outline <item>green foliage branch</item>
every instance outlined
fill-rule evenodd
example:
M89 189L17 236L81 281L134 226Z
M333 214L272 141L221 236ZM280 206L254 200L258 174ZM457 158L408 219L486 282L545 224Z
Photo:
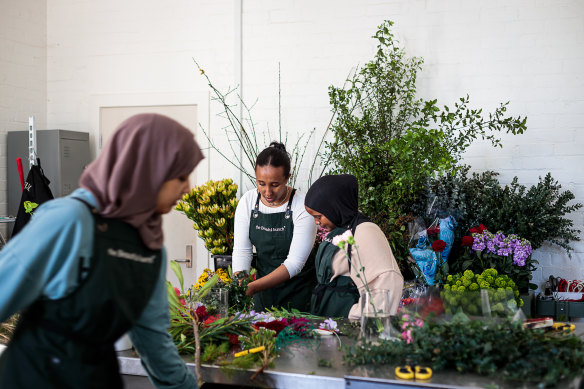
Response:
M350 365L422 364L431 365L435 371L450 369L463 373L475 373L522 383L538 383L542 386L551 387L562 384L563 380L570 380L582 374L584 363L584 344L581 339L573 335L555 335L546 333L542 330L531 330L523 329L521 323L506 321L469 321L465 315L458 315L450 322L427 321L422 328L413 328L413 342L409 344L405 342L382 341L378 344L356 345L345 348L344 361Z
M407 254L406 243L391 240L403 236L403 224L396 223L402 214L407 213L405 206L411 203L428 178L439 173L455 170L464 151L477 139L488 140L493 146L502 147L501 140L495 134L503 132L521 135L526 129L526 118L506 116L508 103L503 103L488 115L484 115L482 109L469 108L469 96L461 97L452 108L447 106L439 107L436 99L426 100L416 97L416 83L418 71L422 69L423 59L415 57L408 57L391 31L392 21L384 21L373 37L378 42L375 57L351 75L343 87L329 86L330 102L336 117L330 128L334 139L325 143L324 159L331 160L332 172L354 174L359 181L361 210L377 222L385 225L387 234L395 254L404 259Z
M424 188L418 195L411 207L413 213L426 216L426 223L430 223L437 216L453 215L457 219L458 227L455 232L455 243L449 260L451 268L455 273L471 268L462 266L465 260L463 249L459 243L462 236L467 235L470 228L483 224L491 231L501 231L506 235L515 234L530 241L534 250L547 243L561 247L571 256L573 249L571 242L580 241L580 230L575 227L568 215L582 208L583 204L571 202L576 198L570 190L563 191L561 185L549 173L536 184L529 187L520 184L515 176L509 185L502 185L499 181L497 172L489 171L469 174L470 166L462 166L458 169L427 180Z

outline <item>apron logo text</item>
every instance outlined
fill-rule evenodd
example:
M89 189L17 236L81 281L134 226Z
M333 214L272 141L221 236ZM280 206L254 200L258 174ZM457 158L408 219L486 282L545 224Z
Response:
M279 227L273 227L273 228L256 225L256 230L262 230L268 232L281 232L285 231L286 227L287 226Z
M108 248L107 250L107 254L114 257L130 260L137 262L146 263L150 264L154 263L155 255L149 256L150 257L145 257L135 253L130 253L120 249L116 249Z

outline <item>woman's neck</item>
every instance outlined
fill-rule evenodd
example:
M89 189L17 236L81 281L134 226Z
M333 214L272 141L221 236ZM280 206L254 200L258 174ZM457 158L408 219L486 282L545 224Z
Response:
M287 186L286 187L286 191L283 197L282 198L271 203L265 200L266 199L262 196L261 195L261 200L263 204L267 206L272 208L276 208L281 206L286 203L289 199L289 198L291 191L291 187Z

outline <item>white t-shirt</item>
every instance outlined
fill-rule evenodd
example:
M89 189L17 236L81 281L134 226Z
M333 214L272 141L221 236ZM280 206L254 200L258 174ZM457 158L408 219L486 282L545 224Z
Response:
M293 237L288 255L286 259L283 263L292 278L301 271L311 251L314 244L317 229L312 216L306 212L304 204L305 195L301 193L297 190L293 198L291 208L294 227ZM235 214L234 225L234 247L232 257L232 266L233 272L242 271L249 271L252 259L252 244L249 237L249 230L251 213L255 205L257 198L257 189L252 189L244 194L239 201ZM264 205L260 199L259 206L259 212L267 214L281 212L285 212L287 203L282 204L281 206L272 208Z

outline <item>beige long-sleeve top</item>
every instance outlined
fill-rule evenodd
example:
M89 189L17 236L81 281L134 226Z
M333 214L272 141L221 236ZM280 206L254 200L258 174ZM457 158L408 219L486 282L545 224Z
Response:
M369 222L358 224L354 235L355 243L352 247L351 258L354 265L349 271L349 264L344 251L339 249L333 257L332 264L333 279L340 276L350 276L353 281L359 288L359 292L363 292L365 288L362 278L356 277L359 267L358 256L361 260L361 264L364 268L365 277L371 291L386 289L390 291L390 311L393 316L396 312L402 295L404 281L395 258L384 234L376 224ZM359 319L361 315L361 298L351 309L348 315L349 319ZM376 305L381 302L375 301Z

